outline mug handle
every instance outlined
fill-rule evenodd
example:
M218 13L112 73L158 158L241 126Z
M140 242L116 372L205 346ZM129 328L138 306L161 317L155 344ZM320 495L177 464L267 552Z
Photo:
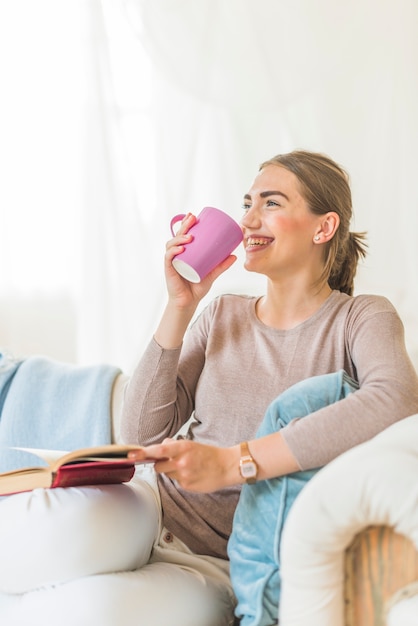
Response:
M183 220L186 215L187 214L180 214L176 215L171 219L170 226L171 231L173 236L177 235L176 234L174 231L174 228L173 228L176 223L182 220Z

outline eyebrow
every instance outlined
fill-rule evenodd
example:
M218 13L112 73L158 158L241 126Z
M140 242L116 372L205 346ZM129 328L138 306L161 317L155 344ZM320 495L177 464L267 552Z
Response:
M289 200L288 196L282 192L280 191L264 191L260 193L260 198L264 198L268 197L272 195L278 195L282 196L287 200ZM245 194L243 199L246 199L251 200L251 196L249 194Z

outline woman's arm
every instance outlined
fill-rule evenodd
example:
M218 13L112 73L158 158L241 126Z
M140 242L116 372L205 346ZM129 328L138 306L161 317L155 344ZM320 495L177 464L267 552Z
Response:
M346 323L346 341L348 354L354 366L360 390L332 406L328 406L299 420L294 420L282 430L282 435L302 470L323 466L347 450L370 439L393 423L418 412L418 378L405 347L403 324L396 311L387 299L375 296L357 297L357 308L353 307L352 312Z
M146 458L162 459L155 464L156 471L167 475L178 482L182 488L192 491L203 492L212 492L236 484L243 484L245 481L240 473L239 467L241 455L240 445L222 448L199 443L187 440L167 440L160 444L149 446L143 449L130 453L130 457L139 461ZM258 466L257 480L262 480L294 472L300 469L282 436L280 431L249 442L249 449Z
M181 277L172 266L172 258L183 250L185 243L191 239L187 231L197 219L192 215L188 215L183 221L178 234L167 243L165 258L165 272L168 295L167 304L154 336L134 372L126 389L121 419L121 436L123 441L131 443L152 443L162 441L165 437L173 436L190 417L194 407L194 385L188 385L178 374L184 336L199 303L208 292L214 280L234 262L236 257L230 256L198 284L192 284ZM201 361L200 346L197 346L195 351L187 354L185 369L200 371L203 365L196 363Z

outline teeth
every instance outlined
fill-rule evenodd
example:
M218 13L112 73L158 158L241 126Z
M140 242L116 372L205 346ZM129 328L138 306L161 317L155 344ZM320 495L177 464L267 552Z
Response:
M257 245L264 245L267 243L265 239L249 238L247 240L247 244L248 246Z

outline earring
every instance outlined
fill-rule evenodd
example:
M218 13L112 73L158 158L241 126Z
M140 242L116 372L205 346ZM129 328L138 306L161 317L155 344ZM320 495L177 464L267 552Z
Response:
M315 235L314 237L314 241L318 242L320 239L320 235Z

